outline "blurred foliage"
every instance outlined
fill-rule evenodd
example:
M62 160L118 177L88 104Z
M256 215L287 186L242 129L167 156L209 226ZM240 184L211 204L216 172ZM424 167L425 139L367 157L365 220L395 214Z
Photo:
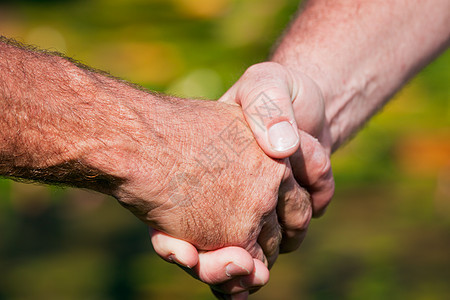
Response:
M281 257L272 271L271 282L252 298L259 299L447 299L450 294L450 80L450 54L448 50L409 84L357 137L334 156L333 164L337 185L336 196L325 216L312 222L308 237L299 251ZM298 6L297 1L287 0L126 0L102 0L0 1L0 33L41 47L64 52L88 64L156 90L186 97L217 98L236 80L249 65L264 60ZM0 299L212 299L208 288L158 258L151 249L146 227L111 199L99 194L78 190L28 185L0 179Z

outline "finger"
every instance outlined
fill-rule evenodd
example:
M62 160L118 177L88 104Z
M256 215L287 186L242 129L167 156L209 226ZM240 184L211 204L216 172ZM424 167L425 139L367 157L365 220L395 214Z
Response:
M251 274L254 272L254 260L250 254L245 250L243 248L230 246L216 250L206 251L199 254L199 260L197 265L192 270L195 277L204 282L211 285L219 284L228 281L233 278Z
M312 208L309 193L298 184L294 177L290 165L286 172L285 177L280 187L277 208L277 212L283 231L283 238L280 247L280 253L290 252L296 250L300 245L306 235L307 230L312 214Z
M229 294L240 293L244 291L254 291L267 284L270 275L268 269L264 263L257 259L254 259L254 271L249 275L245 276L241 276L237 278L234 278L224 283L210 287L214 290L223 294Z
M324 100L322 95L320 89L314 81L306 75L300 72L292 73L295 72L287 68L287 72L291 73L291 76L295 78L296 88L293 95L292 104L295 118L300 129L320 139L326 137L322 137L322 130L326 119L325 114Z
M176 263L182 267L191 268L197 265L199 259L199 255L196 248L192 245L186 241L174 238L164 233L154 229L150 229L151 241L155 251L160 257L167 261L172 263Z
M278 256L279 251L279 247L282 237L281 227L278 222L278 217L275 210L267 218L258 237L258 243L261 247L267 260L267 264L270 269L273 264Z
M329 204L334 193L334 182L329 154L327 152L316 139L303 131L299 131L301 145L299 149L290 159L295 178L301 186L306 188L311 195L311 200L313 208L313 213L314 217L318 217L324 213L327 206Z
M239 247L227 247L216 250L208 251L197 253L197 250L190 244L182 240L176 239L154 229L152 234L152 242L156 252L164 259L170 262L174 262L180 265L187 272L192 276L208 284L219 284L227 281L235 277L251 274L254 270L254 259L247 251ZM194 257L194 250L198 260L191 260L192 265L185 262L189 261L189 257ZM255 253L262 253L262 250L256 248Z
M218 100L230 103L236 103L242 106L245 118L251 129L257 141L266 154L275 158L284 158L293 154L299 146L299 137L297 131L297 125L292 106L292 97L294 85L292 79L283 67L276 63L268 62L251 66L235 84Z

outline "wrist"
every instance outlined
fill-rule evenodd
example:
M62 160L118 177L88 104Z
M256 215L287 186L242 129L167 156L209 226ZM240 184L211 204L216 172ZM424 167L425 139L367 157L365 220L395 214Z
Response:
M149 178L157 180L149 180L148 185L150 186L164 175L156 176L155 172L162 172L163 168L155 168L159 164L165 164L166 157L159 153L161 149L156 145L159 138L166 135L168 130L163 125L161 120L165 120L167 115L165 107L167 104L164 100L142 91L122 84L108 91L106 96L108 104L101 104L100 117L89 125L95 130L95 134L87 139L87 144L83 151L76 154L80 160L91 168L115 178L106 193L116 195L118 190L127 182L135 180L139 170L144 166L150 170L145 170L155 176Z
M119 186L130 178L132 172L135 168L136 158L143 151L141 140L152 140L149 128L156 129L158 125L155 121L155 111L163 116L163 111L155 106L164 102L153 95L138 89L128 84L98 73L90 72L62 58L51 58L58 60L60 65L64 67L64 80L61 84L68 93L59 93L57 101L49 101L48 113L53 114L59 110L61 121L57 126L50 126L51 130L55 129L55 143L51 147L54 154L51 160L47 160L45 168L52 168L59 169L63 164L71 175L67 178L59 178L55 180L65 184L88 188L112 195ZM156 156L155 152L157 148L152 143L147 142L145 151ZM47 139L44 133L42 139ZM55 120L60 117L54 116Z

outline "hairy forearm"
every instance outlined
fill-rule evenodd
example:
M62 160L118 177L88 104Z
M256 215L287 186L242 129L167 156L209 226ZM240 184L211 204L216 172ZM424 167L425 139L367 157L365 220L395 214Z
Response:
M315 80L321 88L325 98L326 116L330 126L333 147L334 151L343 142L356 132L404 83L441 52L448 47L450 40L450 2L446 0L422 1L397 0L391 1L341 0L336 1L318 0L311 0L305 6L299 15L294 21L274 53L272 60L305 73Z
M132 152L139 138L151 139L154 133L142 131L141 123L154 121L154 116L145 115L140 107L156 106L155 96L137 89L118 80L79 66L70 60L48 53L31 50L2 37L0 44L0 176L33 180L49 183L58 183L89 188L109 193L116 183L126 177L124 153ZM154 151L156 147L147 151Z

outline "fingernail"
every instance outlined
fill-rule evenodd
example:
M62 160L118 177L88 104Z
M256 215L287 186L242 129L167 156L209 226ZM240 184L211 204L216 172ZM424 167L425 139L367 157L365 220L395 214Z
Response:
M289 149L293 147L298 143L299 139L298 135L290 123L286 121L282 121L284 122L277 123L270 127L268 131L269 140L273 148L277 151L284 151Z
M227 276L229 277L239 275L249 275L250 273L251 272L247 269L237 264L233 263L228 263L230 264L226 265L225 271Z
M168 257L168 259L169 261L177 264L183 267L190 268L188 269L192 268L188 265L180 261L175 255L176 254L170 254Z
M241 287L245 289L251 288L258 287L265 285L265 282L258 277L259 276L254 276L253 278L249 276L245 276L241 278L239 282Z

